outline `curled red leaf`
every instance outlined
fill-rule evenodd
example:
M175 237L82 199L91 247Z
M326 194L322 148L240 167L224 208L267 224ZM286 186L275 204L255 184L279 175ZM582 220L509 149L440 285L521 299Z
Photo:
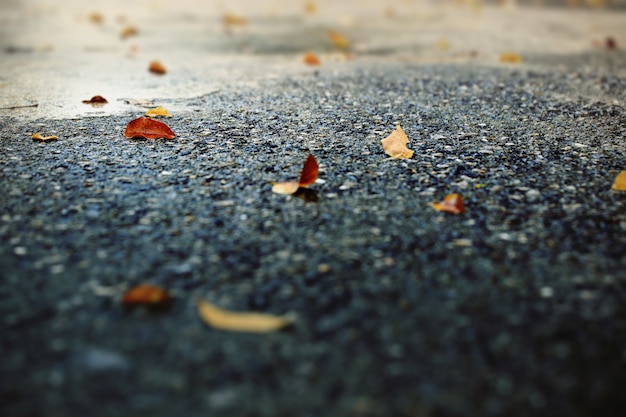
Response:
M175 138L175 134L165 123L145 117L140 117L140 118L133 120L128 124L124 134L128 138L142 138L153 139L160 138L171 139Z

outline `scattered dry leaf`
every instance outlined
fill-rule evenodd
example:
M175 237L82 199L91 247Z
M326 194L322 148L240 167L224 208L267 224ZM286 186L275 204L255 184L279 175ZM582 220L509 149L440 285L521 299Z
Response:
M500 55L500 62L505 63L520 63L522 62L522 58L520 54L511 52L506 52Z
M155 60L150 63L149 67L149 71L156 74L162 75L166 74L167 71L164 65L158 61Z
M607 37L605 40L605 48L609 50L613 50L617 49L617 43L613 37Z
M322 63L321 62L319 58L316 54L309 52L308 52L303 55L303 62L308 65L314 66L318 66Z
M613 190L620 191L626 191L626 170L622 170L617 176L611 189Z
M455 214L459 214L464 212L464 204L461 194L454 193L446 196L442 202L438 203L436 202L432 203L432 207L436 210L450 213Z
M141 284L130 289L123 295L122 302L125 306L131 307L136 306L142 306L156 308L168 307L171 303L172 299L168 292L157 286L150 284Z
M175 134L165 123L145 117L140 117L140 118L133 120L128 124L124 134L128 138L140 138L153 139L160 138L171 139L175 138Z
M345 50L349 49L350 43L347 37L346 37L342 34L336 31L332 30L328 31L328 37L330 41L334 47L341 50Z
M172 117L172 115L163 107L160 106L152 109L150 109L146 112L145 116L152 117Z
M229 26L243 26L247 25L247 20L246 18L241 16L234 13L226 13L223 18L223 21L224 25Z
M309 154L303 166L303 168L298 181L273 183L272 192L279 194L294 194L300 188L307 187L315 182L318 176L319 168L317 161L313 155Z
M306 14L314 14L317 12L318 6L317 8L317 4L315 1L309 0L310 1L306 1L304 5L304 10Z
M58 140L58 136L53 135L51 136L47 136L45 137L38 133L36 133L32 135L32 139L36 141L42 141L42 142Z
M197 303L198 312L201 319L207 324L214 328L222 330L244 332L265 333L277 331L293 323L294 319L292 316L278 316L267 314L243 312L233 312L222 309L203 300L199 300Z
M132 25L127 25L129 26L124 27L120 33L120 36L123 40L128 38L132 36L137 36L138 34L138 28Z
M104 20L104 16L99 12L93 12L88 15L88 19L91 23L98 24L102 24Z
M97 95L90 98L92 99L86 100L81 101L86 104L90 104L95 107L97 106L101 106L108 103L108 102L103 96Z
M448 41L447 39L442 37L443 38L439 38L436 45L439 50L445 51L449 50L450 46Z
M414 151L407 148L406 144L407 145L409 141L408 138L403 130L399 124L393 133L386 138L381 141L385 153L393 158L402 159L410 159L413 155Z

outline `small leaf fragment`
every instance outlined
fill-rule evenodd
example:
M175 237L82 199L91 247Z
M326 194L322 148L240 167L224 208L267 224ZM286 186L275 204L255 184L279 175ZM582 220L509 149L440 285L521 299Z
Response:
M347 37L340 33L331 29L327 34L330 41L335 48L346 51L345 50L349 49L350 43Z
M158 286L151 284L140 284L126 291L122 299L122 304L129 307L137 306L156 307L167 307L172 301L172 299L168 292Z
M408 159L412 157L414 153L414 151L407 148L409 140L407 136L399 124L398 124L395 131L390 134L387 138L381 140L384 152L393 158L402 159Z
M617 176L611 189L617 191L626 191L626 170L622 170Z
M145 117L140 117L140 118L133 120L128 124L124 134L128 138L138 138L155 139L160 138L171 139L175 138L175 134L165 123Z
M282 182L280 183L273 183L272 188L272 192L279 194L293 194L298 190L300 186L298 182Z
M149 71L156 74L160 75L164 75L167 71L164 65L160 62L156 60L149 63Z
M294 194L301 187L307 187L315 182L319 173L319 166L315 157L311 154L309 154L303 166L298 182L293 181L289 182L285 182L273 183L272 192L279 194Z
M46 142L47 141L53 141L58 140L58 136L53 135L51 136L47 136L45 137L38 133L36 133L32 135L32 139L36 141Z
M101 106L108 103L108 102L103 96L97 95L90 98L92 99L87 100L83 100L82 103L89 104L90 104L95 107L96 106Z
M151 109L150 109L146 112L145 116L150 117L170 117L171 119L172 115L163 107L159 106L158 107Z
M304 5L304 10L306 14L310 14L311 15L316 13L318 8L317 5L318 4L314 1L311 0L307 1L306 1Z
M129 26L124 27L120 33L120 38L124 40L132 36L137 36L138 34L138 28L132 25L127 25Z
M198 313L200 317L205 323L214 328L222 330L241 332L266 333L279 330L293 323L294 319L292 316L279 316L259 313L241 312L235 312L224 310L203 300L197 302Z
M464 204L461 194L453 193L446 196L443 201L439 202L435 202L431 204L434 209L438 211L446 212L454 214L460 214L464 212Z
M241 16L234 13L226 13L223 17L222 21L225 26L243 26L247 25L247 20L246 18Z
M303 55L303 62L308 65L313 66L318 66L322 63L321 62L319 58L316 54L309 52L308 52Z
M506 52L501 54L500 58L500 62L505 63L520 63L522 62L522 58L520 54L511 52Z

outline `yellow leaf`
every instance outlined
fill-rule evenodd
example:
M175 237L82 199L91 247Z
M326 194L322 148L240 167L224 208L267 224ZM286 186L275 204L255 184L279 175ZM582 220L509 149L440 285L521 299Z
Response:
M32 135L32 139L36 141L44 141L42 142L49 141L58 140L58 136L53 135L51 136L47 136L45 137L38 133L36 133Z
M222 330L245 332L264 333L276 331L293 323L294 318L290 316L277 316L268 314L241 312L233 312L221 309L203 300L199 300L197 303L198 312L201 319L207 324L214 328Z
M406 135L400 125L398 125L395 131L385 139L381 140L382 145L385 152L387 154L393 158L402 159L410 159L413 155L414 151L407 148L406 145L409 141Z
M310 0L306 2L304 6L305 13L310 14L315 14L317 11L317 5L314 1Z
M522 62L522 58L519 54L511 52L506 52L500 55L500 62L505 63L520 63Z
M330 41L335 48L343 50L347 50L350 46L350 42L347 37L346 37L342 34L333 30L329 30L331 31L328 31L328 36Z
M612 187L612 190L621 191L626 191L626 170L622 170L617 176Z
M299 182L281 182L279 183L273 183L272 190L272 192L279 194L293 194L297 191L300 186Z
M145 116L152 117L160 117L158 116L167 117L172 117L172 115L163 107L160 106L152 109L150 109L146 112Z

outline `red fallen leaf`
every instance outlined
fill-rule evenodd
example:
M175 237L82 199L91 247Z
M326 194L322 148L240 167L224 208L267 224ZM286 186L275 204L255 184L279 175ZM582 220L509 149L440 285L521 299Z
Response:
M309 52L308 52L303 55L303 62L308 65L315 66L317 66L321 64L321 62L319 58L316 54Z
M158 307L167 307L172 302L172 298L166 291L159 287L151 284L141 284L130 289L123 295L122 302L124 305L130 307L135 306Z
M617 44L614 38L612 37L607 37L605 40L605 45L606 49L611 50L617 49Z
M91 99L87 100L83 100L82 102L86 104L105 104L109 102L103 97L99 95L95 95L97 96L93 96Z
M309 154L304 164L300 177L298 181L274 183L272 189L273 193L284 194L294 194L300 187L304 188L314 183L318 176L319 170L319 166L315 158L312 154Z
M150 63L149 67L149 71L156 74L160 75L164 75L167 71L164 65L160 63L161 62L155 60Z
M461 194L454 193L446 196L442 202L439 203L435 202L431 204L433 208L438 211L448 212L454 214L460 214L464 212L464 204Z
M140 117L140 118L133 120L128 124L124 134L125 137L130 138L140 138L153 139L160 138L171 139L175 138L175 134L165 123L145 117Z

